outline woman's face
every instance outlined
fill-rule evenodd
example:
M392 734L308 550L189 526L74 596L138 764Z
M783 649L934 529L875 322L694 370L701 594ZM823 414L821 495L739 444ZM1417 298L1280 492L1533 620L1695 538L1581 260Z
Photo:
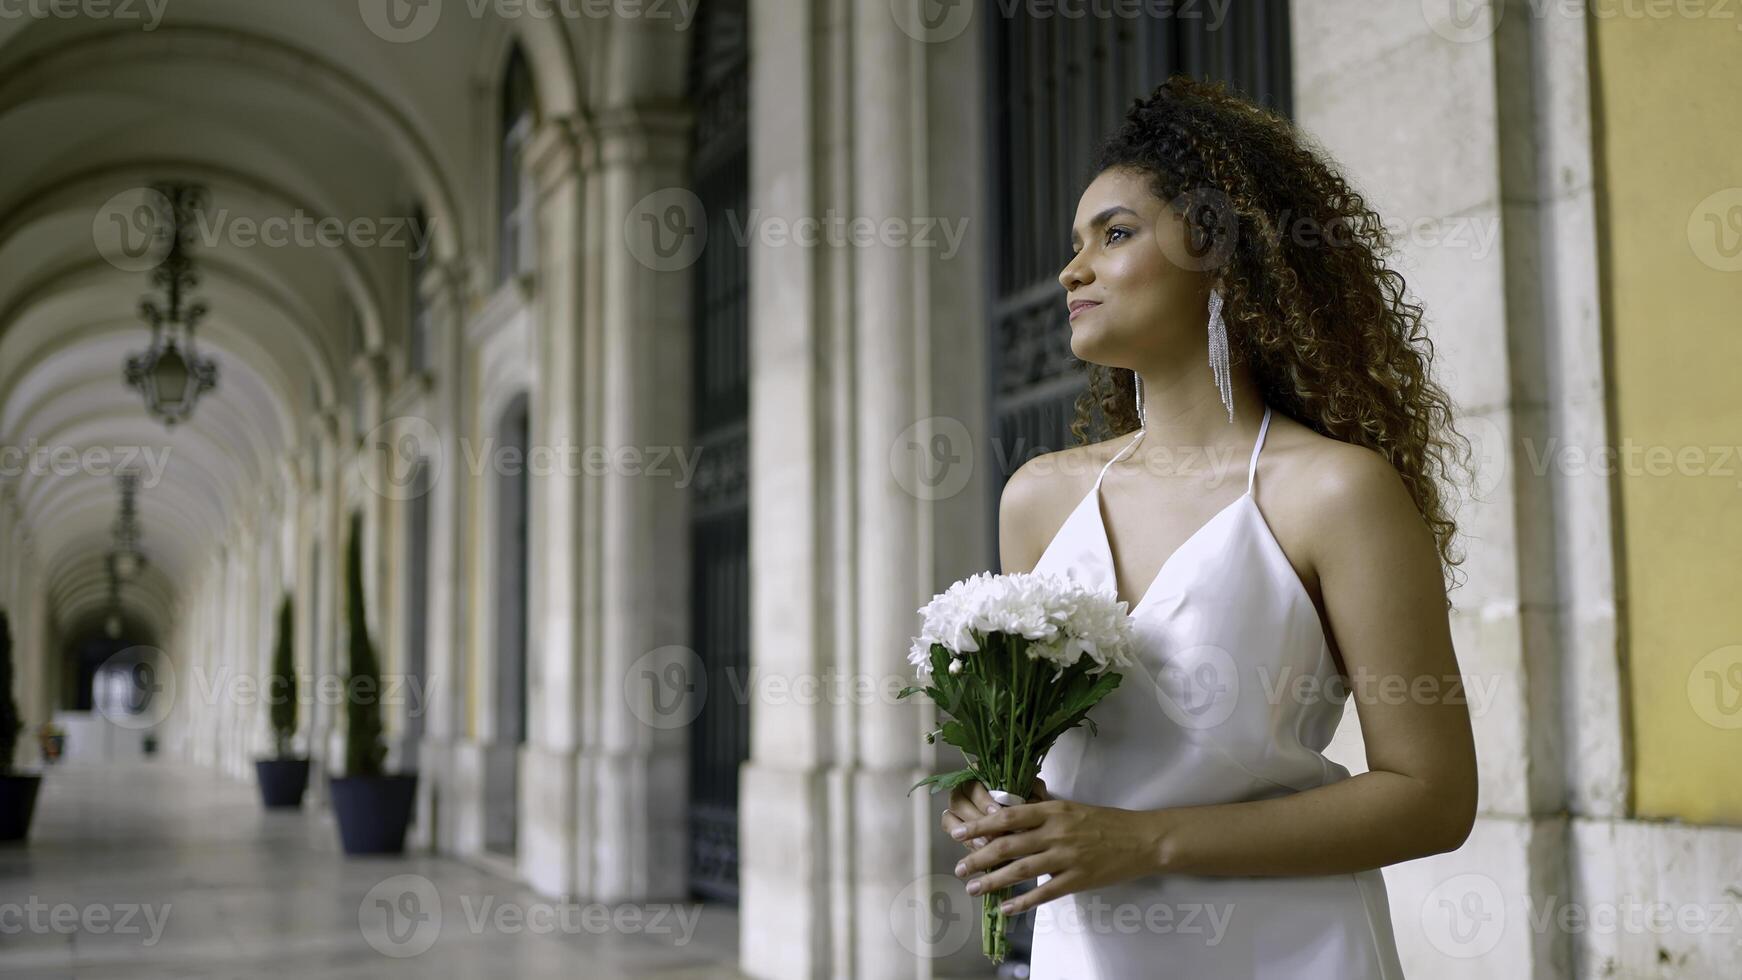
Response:
M1150 191L1148 176L1111 168L1099 174L1081 195L1071 234L1073 257L1059 274L1067 306L1083 305L1070 319L1072 352L1079 359L1108 366L1148 371L1183 362L1205 343L1202 321L1208 297L1207 276L1168 257L1188 256L1186 226L1179 215Z

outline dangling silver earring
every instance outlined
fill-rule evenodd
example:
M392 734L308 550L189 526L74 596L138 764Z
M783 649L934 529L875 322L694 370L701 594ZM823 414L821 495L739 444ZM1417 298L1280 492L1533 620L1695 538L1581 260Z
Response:
M1136 410L1140 429L1146 429L1146 419L1143 406L1143 391L1141 377L1134 370L1133 375L1134 375Z
M1231 390L1231 376L1229 364L1229 352L1225 322L1222 315L1223 303L1221 292L1213 288L1210 294L1208 306L1208 344L1210 365L1221 399L1227 410L1229 422L1233 423L1234 415Z

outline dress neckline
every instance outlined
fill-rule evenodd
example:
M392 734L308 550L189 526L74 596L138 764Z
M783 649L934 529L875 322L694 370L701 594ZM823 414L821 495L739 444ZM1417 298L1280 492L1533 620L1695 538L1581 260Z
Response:
M1257 462L1271 418L1271 407L1267 404L1249 464L1247 488L1241 495L1222 507L1195 530L1168 555L1134 605L1128 606L1128 615L1135 616L1139 610L1146 606L1178 557L1224 517L1245 505L1255 508L1254 488ZM1118 583L1117 564L1101 510L1100 486L1108 469L1141 441L1147 430L1139 428L1136 437L1104 465L1084 501L1090 504L1098 537L1100 554L1106 563L1108 577L1117 598ZM1259 517L1268 532L1268 524L1260 513Z

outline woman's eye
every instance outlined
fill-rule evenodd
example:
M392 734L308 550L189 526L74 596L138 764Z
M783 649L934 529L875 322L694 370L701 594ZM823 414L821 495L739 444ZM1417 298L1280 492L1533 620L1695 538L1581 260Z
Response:
M1118 233L1125 235L1127 238L1131 234L1130 230L1122 226L1113 226L1108 229L1105 234L1106 238L1110 240L1113 234ZM1074 258L1080 253L1080 249L1073 246L1069 250L1070 257Z

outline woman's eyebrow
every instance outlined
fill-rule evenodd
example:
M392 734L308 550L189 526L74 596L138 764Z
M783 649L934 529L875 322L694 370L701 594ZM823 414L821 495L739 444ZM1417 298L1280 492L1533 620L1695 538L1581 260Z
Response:
M1093 216L1088 223L1088 228L1092 229L1100 227L1113 217L1121 213L1129 215L1134 218L1139 216L1129 208L1122 205L1113 205ZM1070 244L1074 247L1080 244L1081 238L1077 229L1072 229Z

